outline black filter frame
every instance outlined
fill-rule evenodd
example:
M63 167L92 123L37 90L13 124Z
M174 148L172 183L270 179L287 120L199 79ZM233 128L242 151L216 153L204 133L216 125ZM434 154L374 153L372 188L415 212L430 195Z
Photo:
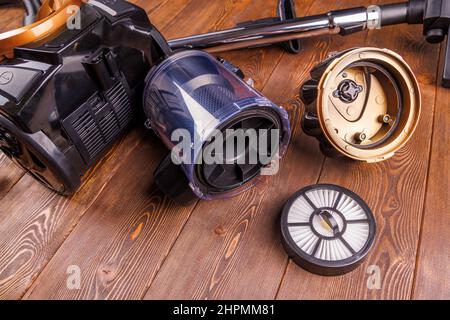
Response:
M340 186L332 184L315 184L303 188L295 193L288 201L283 208L280 220L281 234L282 245L292 260L298 265L304 269L312 273L325 276L333 276L342 275L354 270L363 262L374 243L376 232L376 224L374 216L371 210L361 197L352 191ZM318 189L325 189L337 191L349 197L356 202L364 211L368 218L369 231L368 240L360 250L347 259L334 261L328 261L316 258L300 249L294 241L289 231L288 216L291 208L295 201L309 191ZM316 211L324 208L315 208L315 212L310 216L313 217L316 213ZM331 208L337 213L343 217L342 213L338 212L335 208ZM335 203L339 203L341 195ZM345 232L345 225L341 234ZM320 238L327 238L316 234Z

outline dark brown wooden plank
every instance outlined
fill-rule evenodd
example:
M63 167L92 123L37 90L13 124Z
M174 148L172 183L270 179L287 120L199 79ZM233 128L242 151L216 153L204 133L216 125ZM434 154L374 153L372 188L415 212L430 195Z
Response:
M137 133L133 132L117 145L111 153L93 169L83 186L76 194L69 198L59 196L39 184L28 175L24 176L1 201L0 206L0 264L0 298L16 299L21 297L33 280L61 245L64 240L78 222L81 217L103 190L108 182L116 173L126 157L136 149Z
M448 236L450 232L449 214L450 210L450 149L447 142L450 135L449 125L450 121L450 90L438 86L436 99L432 141L431 156L427 186L427 192L422 225L420 247L418 253L413 295L412 299L450 299L450 248L448 244ZM444 49L442 50L441 61L442 66Z
M0 8L0 16L2 17L2 21L0 23L0 33L14 29L22 26L24 10L20 8L6 7L2 7L4 8Z
M4 154L0 153L0 201L10 190L20 179L24 175L24 171L17 167L11 160L7 158Z
M105 189L101 198L92 205L71 234L35 282L25 298L34 299L103 299L140 298L148 286L147 282L153 277L187 219L192 209L191 207L178 207L169 202L152 184L154 170L166 151L155 137L140 142L138 150L129 156L118 172ZM66 285L66 269L73 264L81 269L81 290L69 290Z
M340 277L329 278L311 275L290 262L277 298L284 299L366 299L382 298L387 299L408 299L411 294L416 253L425 192L425 183L427 174L431 132L432 117L434 108L436 75L439 47L425 44L422 38L420 27L398 26L371 32L366 44L370 46L386 47L402 54L412 67L419 79L425 104L418 130L409 144L388 161L375 164L365 164L348 161L327 159L321 177L320 182L334 183L350 188L363 197L372 209L376 217L378 227L376 243L366 262L354 272ZM381 290L368 289L367 284L369 275L365 273L369 265L377 265L381 270Z
M0 152L0 199L2 199L9 191L20 179L24 173L21 169L16 167L4 154ZM0 23L0 33L14 29L20 27L23 19L23 10L19 8L10 8L6 8L0 9L0 15L2 19Z
M285 54L267 83L259 83L259 88L274 101L283 105L290 111L293 128L293 137L289 151L283 162L278 176L271 177L263 184L236 198L222 201L206 202L199 203L148 292L145 299L192 299L243 299L247 298L270 299L275 297L287 263L287 258L280 244L277 222L281 208L290 195L303 186L317 181L323 159L314 140L302 134L300 128L300 117L302 110L298 97L298 88L308 75L308 70L326 55L334 41L342 41L342 39L321 38L323 39L307 41L304 45L304 51L298 56ZM349 6L338 1L328 1L326 5L315 1L310 10L306 1L299 3L299 13L319 13L328 9ZM267 63L277 59L273 54Z
M61 197L44 188L27 176L17 183L2 201L0 205L0 228L2 235L9 235L0 238L0 246L2 254L0 258L0 298L20 298L75 227L85 212L101 194L116 173L127 168L123 166L126 159L138 146L143 139L141 131L134 131L124 138L86 177L86 181L81 189L71 198ZM176 7L182 8L186 0L176 0L171 2ZM155 9L152 16L156 18L161 10ZM169 23L170 19L164 22L161 27Z
M177 206L167 200L153 185L153 171L167 151L156 138L148 137L140 141L138 150L128 158L117 175L104 190L102 198L94 203L30 289L25 298L31 299L44 298L79 299L94 298L99 299L142 298L188 218L194 206L186 207ZM178 22L186 28L194 28L193 32L208 28L211 22L209 18L212 14L219 20L218 12L227 15L242 8L238 6L233 7L231 2L225 2L230 11L223 10L224 1L210 1L208 6L199 7L197 2L192 2L186 7L185 11L201 12L202 22L197 19L195 24L187 24L192 18L187 15L178 15ZM66 270L69 265L78 265L82 270L82 290L68 290L66 286ZM173 24L161 30L165 33L174 33L180 26Z

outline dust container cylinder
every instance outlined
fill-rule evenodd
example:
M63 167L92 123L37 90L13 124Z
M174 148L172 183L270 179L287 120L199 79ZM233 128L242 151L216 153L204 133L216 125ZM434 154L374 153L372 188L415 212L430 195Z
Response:
M260 161L259 155L256 162L250 161L249 155L266 138L268 154L272 160L282 156L286 151L290 136L290 127L287 112L264 97L211 55L201 51L183 51L174 54L153 68L147 78L144 94L144 111L152 128L172 152L172 159L181 162L180 166L187 179L187 184L196 196L206 200L221 197L231 197L251 187L259 180L261 169L266 167L268 163ZM231 139L237 142L239 134L244 135L244 146L234 146L230 153ZM247 132L256 133L258 139L250 139L246 136ZM211 156L218 161L205 161L205 155ZM190 144L190 148L180 150L180 145L186 146L186 142ZM218 139L218 132L222 133L222 140ZM223 145L223 150L215 147Z

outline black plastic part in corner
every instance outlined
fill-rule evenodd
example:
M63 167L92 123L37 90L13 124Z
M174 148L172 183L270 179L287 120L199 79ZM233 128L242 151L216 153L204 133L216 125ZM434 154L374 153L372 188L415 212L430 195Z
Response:
M449 88L450 86L450 43L448 40L448 36L450 33L450 1L446 0L427 0L423 21L424 29L424 35L429 43L440 43L444 41L447 36L447 41L444 64L442 75L442 86Z
M24 7L25 9L24 20L23 24L25 25L29 25L35 22L35 18L38 12L41 5L41 1L39 0L23 0Z
M90 56L81 60L81 64L83 65L86 71L95 82L98 86L100 90L105 91L111 88L115 83L117 79L120 75L118 67L112 52L108 48L102 47L95 52Z
M184 206L188 206L194 202L198 199L189 186L189 183L182 169L179 165L174 164L171 158L171 154L169 153L154 172L154 180L159 189L171 199L177 203Z
M302 129L304 133L310 136L317 138L321 136L323 134L320 125L317 115L315 113L306 111L303 116L301 122Z
M450 88L450 41L447 35L447 40L446 51L444 59L444 65L442 79L442 86L446 88ZM450 28L449 26L448 33L450 36Z

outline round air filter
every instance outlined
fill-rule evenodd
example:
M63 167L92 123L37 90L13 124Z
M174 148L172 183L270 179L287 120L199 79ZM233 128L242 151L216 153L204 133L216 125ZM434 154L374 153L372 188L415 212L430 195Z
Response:
M369 48L358 48L335 54L315 67L311 72L311 79L302 86L301 93L302 100L306 105L306 110L302 122L303 129L308 135L315 136L320 142L321 149L325 155L334 157L343 155L360 161L376 162L385 160L393 156L411 137L419 121L421 102L420 91L416 78L407 63L397 54L387 49Z
M282 242L290 257L300 266L313 273L327 276L344 274L353 270L362 262L373 244L376 230L376 225L372 212L363 200L353 192L339 186L326 184L321 184L307 187L297 192L284 207L281 219Z

